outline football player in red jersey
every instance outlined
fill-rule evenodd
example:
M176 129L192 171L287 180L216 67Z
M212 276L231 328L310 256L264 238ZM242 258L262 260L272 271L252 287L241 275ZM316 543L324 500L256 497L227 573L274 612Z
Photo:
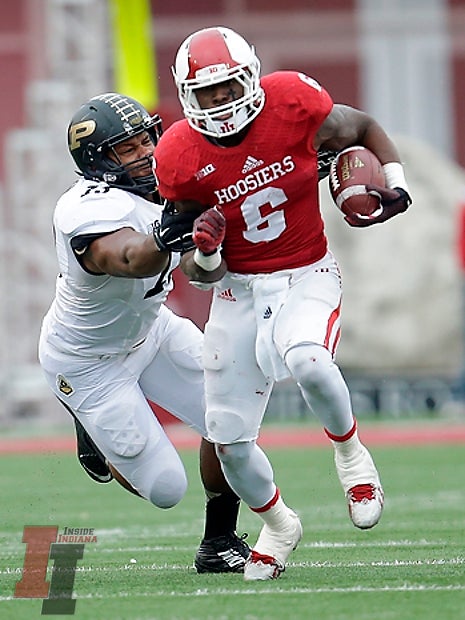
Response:
M193 238L197 248L183 257L184 270L197 285L216 287L205 334L204 357L207 408L206 423L210 439L214 442L226 477L234 491L265 521L244 571L246 581L277 578L303 533L299 517L285 504L274 481L271 464L256 442L274 382L291 377L296 381L310 410L318 417L334 447L336 467L354 525L365 530L379 521L383 506L383 492L377 470L368 449L359 441L348 388L334 359L340 335L341 279L338 266L328 247L319 206L317 152L323 150L337 151L356 143L372 150L383 164L387 188L369 188L380 195L381 213L369 219L346 217L351 226L366 226L384 221L406 210L411 202L398 151L379 124L368 114L345 105L334 104L329 94L313 79L299 72L277 72L260 78L260 62L253 49L240 35L225 27L212 27L191 34L179 47L173 72L185 118L169 127L156 147L154 167L162 196L175 202L179 211L196 210L200 214L194 225Z

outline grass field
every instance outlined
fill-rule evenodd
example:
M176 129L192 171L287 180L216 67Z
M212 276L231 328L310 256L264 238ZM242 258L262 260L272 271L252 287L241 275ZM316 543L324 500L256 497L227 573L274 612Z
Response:
M29 620L41 616L41 599L13 599L15 584L21 577L25 548L22 538L24 525L58 525L61 533L65 527L95 528L97 543L87 543L75 577L74 596L77 600L75 618L97 620L254 620L258 619L401 620L454 620L465 618L465 445L374 446L372 450L383 478L387 504L381 523L371 531L358 531L351 525L333 465L330 447L267 448L275 468L277 481L286 499L300 514L305 534L281 579L271 582L245 583L241 575L197 575L191 565L203 528L203 495L199 484L196 450L182 450L190 480L189 492L178 507L164 512L125 492L114 483L105 486L94 483L81 471L73 454L65 453L0 456L0 550L0 619L5 620ZM253 544L260 526L259 518L242 508L239 531L248 533Z

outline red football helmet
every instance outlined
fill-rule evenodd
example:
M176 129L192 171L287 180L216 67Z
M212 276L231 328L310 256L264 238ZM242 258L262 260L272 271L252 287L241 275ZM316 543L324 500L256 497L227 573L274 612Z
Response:
M239 35L230 29L223 27L212 27L193 33L180 46L172 69L184 115L192 127L201 133L218 138L236 134L254 119L262 110L265 99L264 93L260 85L260 62L253 48ZM243 88L243 96L224 105L207 109L200 108L195 90L227 81L232 79L236 80ZM229 114L227 121L220 119Z

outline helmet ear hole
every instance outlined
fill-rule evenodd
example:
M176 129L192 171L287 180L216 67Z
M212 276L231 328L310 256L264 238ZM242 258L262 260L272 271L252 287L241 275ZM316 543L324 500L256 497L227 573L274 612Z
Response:
M84 150L83 148L82 157L83 161L86 165L91 164L95 162L95 145L93 144L88 144Z

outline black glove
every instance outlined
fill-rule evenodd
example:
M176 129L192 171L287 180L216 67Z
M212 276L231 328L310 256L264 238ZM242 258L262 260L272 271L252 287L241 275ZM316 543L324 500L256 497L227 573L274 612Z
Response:
M354 213L349 215L346 215L344 219L352 226L357 227L365 227L384 222L398 214L406 211L412 202L410 197L406 190L399 188L390 189L381 187L376 185L366 185L366 189L369 194L379 197L381 210L377 215L363 218Z
M189 212L181 213L175 210L173 203L168 202L162 211L161 222L155 221L152 229L155 242L160 251L167 251L183 253L195 249L195 245L192 239L193 223L198 216L198 212Z
M317 152L318 180L320 181L328 176L330 172L330 167L332 162L338 154L338 151L326 150L320 150Z

